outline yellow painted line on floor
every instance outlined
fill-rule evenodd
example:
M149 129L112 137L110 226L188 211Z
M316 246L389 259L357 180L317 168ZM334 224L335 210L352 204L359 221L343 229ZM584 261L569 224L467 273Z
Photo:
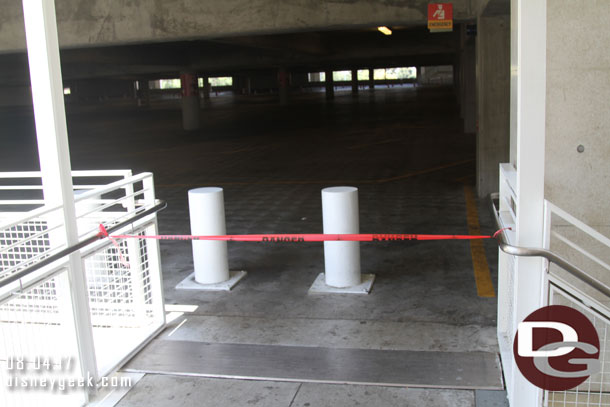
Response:
M470 240L471 255L473 263L474 274L477 290L478 297L495 297L495 293L485 252L482 240ZM467 219L469 234L474 235L479 235L481 234L475 195L472 186L468 185L464 185L464 190L466 203Z
M191 183L161 184L156 185L157 188L167 188L182 187L189 188L201 186L202 184L211 185L232 185L236 186L249 185L284 185L335 184L339 185L358 184L363 184L386 183L398 181L417 176L436 172L473 162L475 160L469 159L429 168L417 171L409 172L405 174L387 178L356 180L281 180L243 181L209 182Z

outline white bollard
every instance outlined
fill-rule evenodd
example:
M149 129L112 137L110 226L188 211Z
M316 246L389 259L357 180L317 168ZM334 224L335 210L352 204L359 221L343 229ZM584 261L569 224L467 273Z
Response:
M323 229L325 234L359 234L359 221L358 188L343 186L322 189ZM360 249L359 242L324 242L325 272L325 284L331 287L343 288L356 286L362 284L360 262Z
M204 187L189 190L188 195L191 231L193 235L226 235L223 189L218 187ZM195 281L200 284L217 284L230 279L228 264L227 242L223 241L201 241L193 240L192 245L195 276Z

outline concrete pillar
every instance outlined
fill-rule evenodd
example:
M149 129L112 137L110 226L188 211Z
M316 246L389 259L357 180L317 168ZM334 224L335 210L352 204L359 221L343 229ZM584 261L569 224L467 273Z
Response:
M425 65L420 67L418 67L417 76L417 83L420 85L424 85L428 83L428 78Z
M459 65L458 60L456 57L453 66L453 88L454 94L457 98L460 93L459 92Z
M482 198L499 190L499 163L509 162L510 138L510 15L500 16L479 17L477 25L478 31L476 42L477 64L477 120L478 124L477 135L477 195Z
M250 77L245 75L233 76L233 85L232 87L235 94L245 95L249 95L251 92L251 84Z
M325 74L326 94L326 100L330 100L334 99L334 86L333 71L331 70L326 70Z
M251 88L251 80L249 76L247 78L246 76L245 89L245 93L246 95L250 95L252 93Z
M203 79L203 96L204 100L209 100L210 98L210 93L211 87L210 85L208 76L204 76Z
M545 198L608 236L610 232L610 214L608 202L610 202L610 141L610 116L608 112L608 101L610 97L610 60L607 45L610 40L610 33L605 22L610 12L610 1L593 2L584 0L556 0L547 2L546 106L545 179ZM599 47L592 47L588 44L607 44ZM585 249L592 243L582 243ZM601 273L598 278L606 279Z
M184 130L197 130L200 126L200 110L197 75L193 72L188 72L186 73L182 73L180 77L181 81L182 95L182 112L183 126Z
M287 70L283 67L278 68L278 73L277 77L278 79L279 97L280 105L286 105L288 101L289 85L289 80Z
M460 59L461 55L461 34L462 24L456 24L454 28L454 40L455 48L459 51L454 53L453 74L453 82L454 94L458 104L461 104L461 63Z
M146 107L150 106L150 92L149 81L147 80L139 80L138 83L138 87L137 102L138 106L141 106Z
M354 94L358 94L358 72L356 69L352 69L351 73L352 75L351 81L352 85L352 93Z
M373 68L369 68L369 88L370 90L374 90L375 83L374 80L374 70Z
M466 34L466 30L462 27L462 46L460 58L461 80L461 115L463 119L465 133L476 133L476 63L475 40L473 37Z

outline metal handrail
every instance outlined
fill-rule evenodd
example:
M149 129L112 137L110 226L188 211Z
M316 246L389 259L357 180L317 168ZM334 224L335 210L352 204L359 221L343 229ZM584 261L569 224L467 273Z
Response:
M554 263L575 277L589 285L610 298L610 288L600 281L592 277L575 265L571 263L562 257L544 248L536 248L522 247L510 245L507 241L504 229L497 236L498 243L501 250L506 253L511 255L527 257L542 257L548 260L549 262ZM505 228L499 216L499 212L494 201L499 199L499 193L493 193L489 195L490 201L490 208L494 216L498 229Z
M96 188L75 196L74 201L76 203L104 194L115 191L128 185L143 181L148 178L152 178L152 173L148 172L144 172L139 174L118 180L110 184L100 186ZM4 224L0 223L0 227L4 229L9 228L28 220L58 210L62 209L62 203L51 207L44 206L27 212L27 217L11 222ZM41 200L31 200L27 203L36 204L45 203Z
M33 265L0 280L0 288L1 288L30 274L66 256L87 246L104 237L100 234L96 234L62 250L40 261ZM166 208L168 204L163 200L156 200L156 204L153 206L133 216L128 219L110 227L106 228L107 232L111 233L137 221L149 215L157 212Z

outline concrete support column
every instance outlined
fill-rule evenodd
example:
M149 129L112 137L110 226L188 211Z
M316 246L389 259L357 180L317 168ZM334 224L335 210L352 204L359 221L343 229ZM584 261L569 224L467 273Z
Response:
M453 88L454 94L457 100L459 101L460 95L460 80L459 57L455 56L455 61L453 65Z
M374 70L373 68L369 68L369 88L370 90L374 90L375 83L374 80Z
M610 32L604 24L591 24L598 16L610 16L610 1L597 2L560 0L547 2L548 35L546 80L547 86L545 162L545 198L577 218L601 231L610 231L610 212L607 207L610 200L609 176L610 172L610 144L607 139L610 132L610 116L608 112L608 100L610 93L610 60L607 48L591 49L588 44L607 44L610 39ZM570 29L570 35L566 36L566 27Z
M243 75L238 76L233 76L233 93L241 95L249 95L251 92L251 81L249 76Z
M461 62L460 58L462 53L458 51L454 53L453 72L453 85L455 97L458 103L461 104ZM457 23L454 29L454 35L455 47L457 50L461 50L461 38L462 25Z
M279 93L279 97L280 105L286 105L288 101L289 85L289 80L287 70L283 67L278 68L278 76L277 74Z
M203 79L203 96L204 100L209 100L210 98L210 91L211 89L208 76L204 76Z
M472 133L476 132L476 65L475 38L466 35L466 30L462 28L462 46L460 58L461 80L461 114L463 118L464 126L464 132L468 133Z
M479 17L477 26L478 32L476 41L477 59L477 120L478 124L477 137L477 195L482 198L491 193L499 190L499 163L509 162L510 142L510 15L501 16Z
M138 87L137 102L138 106L141 106L146 107L150 106L150 92L149 81L147 80L139 80L138 83Z
M352 75L351 81L352 85L352 93L354 94L358 94L358 72L356 69L352 69L351 73Z
M251 80L249 76L247 77L246 78L245 89L245 93L246 95L250 95L252 93L251 88Z
M184 130L195 130L200 128L200 108L197 75L193 72L181 73L180 80L181 78L182 98L182 112L183 126Z
M417 81L419 85L423 85L428 84L429 81L427 73L427 67L421 66L423 67L418 67L417 77Z
M326 100L330 100L334 99L334 86L333 71L331 70L327 70L326 69L325 74Z

